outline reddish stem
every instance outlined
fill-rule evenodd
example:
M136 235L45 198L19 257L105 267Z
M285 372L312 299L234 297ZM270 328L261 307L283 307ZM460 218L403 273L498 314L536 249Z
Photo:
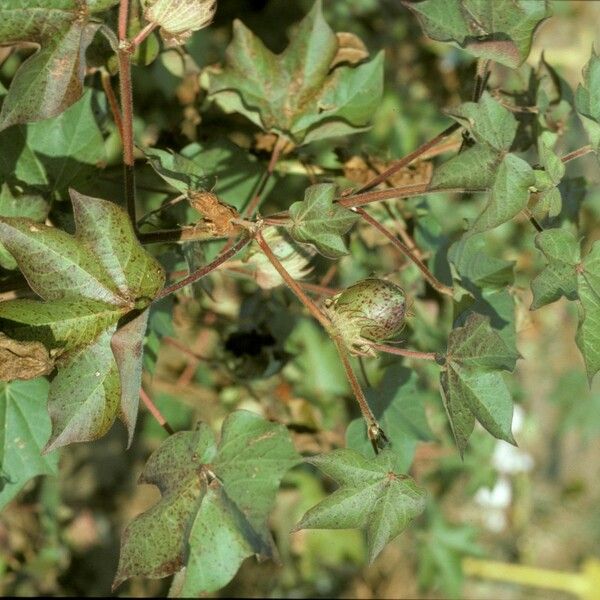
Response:
M565 155L561 159L563 163L565 163L578 158L594 151L591 145L586 145Z
M141 30L138 33L131 41L131 45L136 49L148 36L157 26L154 22L149 23Z
M441 356L433 352L423 352L393 347L385 344L381 344L373 342L367 342L373 349L392 354L412 358L436 361L437 362Z
M102 69L100 72L102 86L106 96L112 114L120 136L121 140L123 140L123 126L121 114L115 94L110 81L110 76L108 72Z
M453 290L438 280L423 262L401 241L390 231L378 221L361 208L357 207L352 209L359 214L365 220L383 234L387 238L391 241L394 246L403 254L411 260L419 269L425 278L431 285L435 289L440 293L453 297Z
M329 321L316 305L304 292L295 280L291 276L272 251L268 244L260 232L257 233L256 238L258 245L285 282L310 312L315 319L325 328L328 333L331 331L331 325Z
M244 236L237 241L233 246L226 251L222 253L209 264L193 272L188 276L181 280L171 285L164 288L154 299L155 302L196 281L207 275L225 262L229 260L244 248L252 240L252 236Z
M119 8L118 21L118 36L120 41L124 41L127 37L128 11L129 13L129 0L120 0Z
M432 139L422 145L412 152L400 159L390 167L358 189L356 193L360 193L370 189L378 185L383 182L396 172L408 165L418 158L431 148L456 131L460 128L459 124L455 123Z
M147 408L152 415L159 424L170 436L175 433L171 426L153 402L149 395L145 391L143 388L140 388L140 397Z

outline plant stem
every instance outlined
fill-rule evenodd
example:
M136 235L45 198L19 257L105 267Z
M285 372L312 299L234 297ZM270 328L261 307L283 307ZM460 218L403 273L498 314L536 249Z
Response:
M399 160L394 164L383 172L359 188L356 192L357 194L373 188L386 180L392 175L418 158L431 148L456 131L460 128L459 124L455 123L433 138L420 146L415 150Z
M138 33L131 41L132 46L135 48L140 45L153 30L157 27L156 23L153 22L149 23L141 30Z
M137 232L137 224L135 202L134 142L133 137L133 103L131 77L131 62L130 58L133 48L127 40L127 27L129 0L120 0L118 23L119 47L117 54L119 69L119 80L122 120L122 132L125 191L125 196L127 211L135 231Z
M591 145L586 145L565 155L561 159L563 163L565 163L578 158L594 151Z
M257 190L255 194L243 211L242 218L251 218L256 212L261 202L263 194L267 184L275 169L276 165L281 153L287 142L286 137L278 136L273 148L268 166L264 176L262 177Z
M244 248L252 239L252 235L246 235L241 238L230 248L226 251L222 253L210 263L195 271L183 279L171 285L166 287L157 295L153 301L155 302L172 293L200 279L216 269L222 264L229 260Z
M398 355L410 358L429 360L439 362L440 358L439 354L432 352L423 352L399 348L383 344L372 342L367 342L373 349L391 354Z
M284 267L272 251L260 232L257 233L256 240L261 249L286 283L311 314L324 328L334 342L355 397L367 426L367 431L375 452L387 442L387 438L378 423L367 402L363 392L350 364L346 348L333 328L329 320L305 293Z
M306 307L314 318L321 324L330 335L332 330L330 322L316 305L305 293L284 267L272 251L268 244L259 231L256 236L256 241L258 245L282 278L298 298Z
M129 9L129 0L120 0L119 8L118 21L118 36L120 41L126 40L127 34L128 15Z
M223 239L228 239L224 236L219 236L209 231L190 226L179 229L158 230L147 232L142 232L138 233L138 239L142 244L161 243L185 241L211 241Z
M110 81L110 74L104 69L100 69L101 83L107 99L114 120L121 139L123 141L123 127L121 114L115 94Z
M390 240L395 247L415 264L432 287L441 293L453 297L453 290L438 280L423 262L401 241L389 230L377 220L370 215L362 208L356 207L353 210L362 216L362 218L374 227Z
M143 388L140 388L140 397L147 408L152 415L159 424L166 432L170 435L174 434L175 432L156 406L150 397Z
M376 454L388 441L387 437L378 422L375 416L369 406L365 396L353 370L350 364L348 353L343 343L339 338L334 336L332 338L336 347L346 375L358 404L364 420L367 426L367 433Z

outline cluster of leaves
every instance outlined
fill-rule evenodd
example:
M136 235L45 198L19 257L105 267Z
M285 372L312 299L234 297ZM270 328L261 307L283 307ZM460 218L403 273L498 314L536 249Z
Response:
M266 179L259 159L230 141L190 142L170 152L163 148L142 148L150 169L136 165L139 177L168 187L163 194L143 196L142 204L154 215L134 224L110 185L95 182L107 157L103 116L109 98L83 84L86 51L99 31L118 50L110 26L115 16L117 0L7 0L0 8L0 42L32 42L40 47L17 69L8 90L1 89L0 136L8 151L0 164L0 263L3 281L26 280L31 297L0 301L0 406L1 410L0 507L8 503L33 476L56 473L59 447L104 437L118 417L127 427L129 446L134 438L143 368L153 373L161 337L171 334L173 305L163 306L165 270L194 269L224 248L219 240L263 224L241 219L255 194L277 212L271 219L286 231L280 260L292 273L306 274L308 262L318 253L317 269L361 248L360 231L349 235L357 220L339 161L321 160L322 182L296 185L292 175L269 179L284 144L288 153L366 131L383 95L383 51L372 57L354 34L332 32L318 0L293 30L288 47L277 55L237 19L223 62L192 73L207 99L201 110L241 115L272 144ZM314 466L340 486L303 514L295 529L365 529L369 561L425 510L428 493L408 475L418 443L445 436L444 428L434 432L425 415L425 403L437 378L450 430L462 456L478 421L493 437L512 443L513 401L502 371L513 371L518 357L513 297L514 263L488 253L488 233L524 213L541 229L538 219L551 226L534 238L548 265L531 283L534 310L563 296L580 304L578 341L590 382L600 368L600 245L585 242L583 258L575 228L555 227L564 209L560 187L567 170L556 149L563 128L556 123L576 107L595 152L600 144L600 57L593 52L572 107L557 84L550 90L543 79L559 80L544 61L530 75L536 109L526 123L511 95L479 89L472 100L447 111L464 135L459 153L435 167L426 193L487 194L483 208L477 201L465 229L446 227L415 211L414 231L432 242L431 272L453 284L453 298L448 300L452 323L436 322L437 336L415 321L410 340L437 357L430 370L398 361L377 363L367 398L392 444L375 457L363 420L351 421L346 432L347 447L302 459L287 428L242 409L227 414L218 443L208 423L169 436L149 458L139 481L157 486L163 498L126 527L114 587L134 576L157 578L175 574L171 592L190 597L227 586L247 556L276 556L268 522L283 475L295 465L311 473ZM453 0L406 3L431 39L454 42L474 56L485 74L497 63L516 71L528 57L535 29L550 13L546 2ZM280 304L277 315L264 324L269 307L259 301L261 313L254 330L235 332L270 348L261 378L276 374L305 396L345 396L337 374L329 374L328 346L318 332ZM430 508L431 533L424 538L421 579L431 579L441 551L431 540L436 527L443 531L454 565L471 541L471 530L453 533ZM160 245L155 257L140 244L146 234L160 241L162 228L174 224L164 215L176 202L159 203L176 192L190 203L172 219L197 240L170 254ZM261 268L254 245L237 269ZM240 320L251 320L252 295L239 285L248 302L240 310ZM277 287L283 280L253 273L263 288ZM207 307L210 286L195 301L199 311ZM158 0L176 10L192 0ZM85 194L98 186L111 201ZM228 362L236 347L230 335ZM110 50L102 72L110 72ZM458 588L454 568L449 587ZM304 363L304 377L293 371ZM371 267L383 270L377 257Z

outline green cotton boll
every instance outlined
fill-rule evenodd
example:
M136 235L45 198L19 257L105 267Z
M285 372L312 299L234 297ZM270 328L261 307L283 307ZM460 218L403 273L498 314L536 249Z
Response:
M404 327L407 310L407 299L404 290L392 282L376 278L367 278L349 287L339 294L328 301L326 305L326 311L334 327L342 338L349 351L355 354L364 354L373 355L374 351L369 348L368 341L380 342L394 338Z

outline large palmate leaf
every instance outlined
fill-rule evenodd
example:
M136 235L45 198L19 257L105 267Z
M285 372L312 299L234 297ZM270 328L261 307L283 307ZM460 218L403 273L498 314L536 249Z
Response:
M415 373L402 366L395 365L387 368L382 381L376 389L367 389L366 394L370 406L390 441L390 449L393 456L395 470L404 472L411 466L418 441L428 441L433 439L425 414L425 392L418 387L418 379ZM364 419L355 419L349 424L346 435L347 446L360 452L367 458L374 458L374 450L368 438Z
M411 1L403 0L404 4L414 12L427 35L434 39L442 41L453 41L475 56L494 60L509 67L515 68L524 62L529 53L534 31L540 22L550 15L548 3L544 0L433 0Z
M394 472L394 459L389 450L382 452L374 459L368 459L354 450L340 449L327 454L319 455L306 460L340 484L340 488L308 511L294 529L337 529L366 528L369 559L372 563L385 545L403 531L409 523L425 509L426 491L418 486L411 478Z
M538 234L535 241L536 245L544 254L548 262L544 270L531 283L533 294L532 310L557 300L563 296L570 300L580 300L580 315L576 341L584 359L589 381L600 369L600 242L595 242L587 255L582 259L578 240L570 232L555 229L545 231Z
M168 438L149 459L139 482L154 484L161 490L162 500L130 523L123 534L119 565L113 588L134 575L160 579L185 567L181 595L194 597L217 590L229 582L245 558L254 555L270 558L274 549L266 520L273 506L277 489L285 472L300 460L284 426L268 422L256 414L245 411L235 411L223 423L221 439L218 445L211 430L204 423L195 431L180 432Z
M0 218L0 240L12 255L29 284L41 300L21 299L0 303L0 320L3 329L13 340L40 340L57 361L58 375L52 380L48 405L54 427L48 450L72 442L94 439L104 434L119 413L128 428L131 441L137 410L137 396L141 371L134 365L141 361L141 346L145 325L143 312L165 282L162 268L138 243L126 213L113 203L81 195L71 190L77 232L74 236L25 218ZM127 315L133 319L126 326L126 345L118 338L111 352L111 341L118 322Z
M85 52L100 25L89 20L91 12L104 10L115 2L87 0L4 0L0 5L0 40L5 44L28 42L38 45L39 49L24 62L14 77L0 112L0 130L14 124L45 119L57 115L81 97L83 79L85 72Z
M48 393L48 384L45 379L40 378L29 381L16 381L9 383L0 383L0 510L4 507L22 488L30 479L38 475L47 474L52 475L57 473L58 453L54 452L43 456L39 453L46 443L50 434L51 425L46 409L46 401Z
M338 39L323 18L321 0L317 0L308 15L300 22L286 50L276 56L238 20L234 21L234 37L227 51L225 68L221 71L209 73L207 85L210 97L226 112L239 112L264 130L282 134L299 143L360 131L367 125L380 100L383 87L383 53L378 54L372 61L356 66L334 66L333 62L338 50Z
M575 101L576 108L582 118L583 124L588 134L591 143L596 152L600 151L600 57L593 48L590 59L583 70L584 81L577 86Z
M477 419L494 437L514 443L511 430L513 406L511 397L500 370L513 371L518 354L509 348L499 335L490 327L489 318L478 314L471 314L466 320L464 326L456 328L449 334L446 363L440 377L445 407L459 452L463 453Z
M290 233L295 240L302 243L311 243L324 255L331 258L337 258L348 253L342 237L352 226L356 222L358 215L334 202L337 187L333 184L317 184L306 188L304 200L291 205L289 211L292 222Z

